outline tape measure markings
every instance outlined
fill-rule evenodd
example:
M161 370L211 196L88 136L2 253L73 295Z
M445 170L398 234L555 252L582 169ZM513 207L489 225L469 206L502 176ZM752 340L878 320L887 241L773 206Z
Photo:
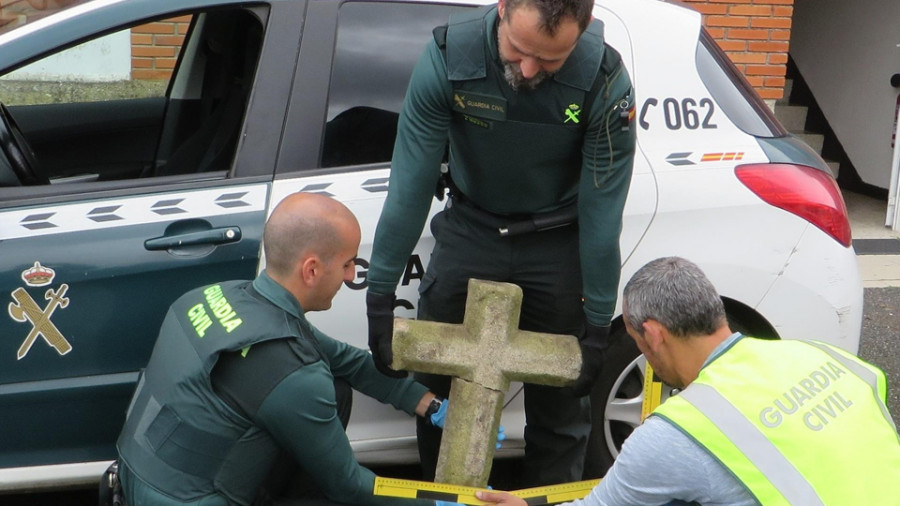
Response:
M513 491L511 493L516 496L525 499L527 504L532 506L561 503L583 498L601 481L599 479L568 483Z
M641 414L641 422L643 422L661 402L662 392L662 381L655 375L651 366L647 363L644 377L643 394Z
M375 477L374 495L437 500L473 505L483 505L488 503L478 500L474 492L487 489L472 487L393 478Z
M475 498L475 492L488 489L474 487L381 477L375 477L374 495L447 501L471 505L480 505L489 504ZM559 503L584 498L601 480L587 480L576 482L510 491L513 495L525 499L527 504L533 506Z

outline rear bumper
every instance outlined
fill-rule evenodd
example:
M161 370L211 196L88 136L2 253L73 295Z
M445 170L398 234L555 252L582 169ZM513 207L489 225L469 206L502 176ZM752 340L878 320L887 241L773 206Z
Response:
M766 316L783 339L813 339L835 345L854 354L858 354L863 312L863 288L857 258L853 248L845 248L811 224L804 233L776 280L758 305L757 310Z

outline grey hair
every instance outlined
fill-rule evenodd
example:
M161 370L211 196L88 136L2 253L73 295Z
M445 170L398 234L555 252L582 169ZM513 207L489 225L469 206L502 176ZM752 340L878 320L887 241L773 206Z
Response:
M623 296L624 318L639 334L643 335L642 323L652 319L659 322L675 337L686 337L698 335L710 335L727 323L724 305L714 286L696 264L679 257L666 257L653 260L638 270L625 286Z

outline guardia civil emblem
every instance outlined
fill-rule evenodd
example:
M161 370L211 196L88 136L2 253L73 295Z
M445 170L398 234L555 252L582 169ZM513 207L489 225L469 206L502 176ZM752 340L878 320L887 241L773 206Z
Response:
M64 309L68 306L69 300L65 295L69 287L62 283L58 289L48 288L45 292L43 298L47 301L47 305L42 308L24 288L20 287L13 291L11 295L15 302L9 303L8 313L15 321L23 323L27 322L31 323L31 329L27 334L17 353L17 359L22 360L27 354L39 336L60 355L64 355L71 351L72 347L50 319L58 308ZM22 272L21 277L27 286L38 287L51 285L56 272L52 269L44 266L36 261L32 267Z
M580 117L581 109L579 105L573 103L568 106L564 111L565 118L564 123L573 122L577 124L580 123Z
M457 107L462 110L466 109L466 105L463 97L458 94L454 94L454 101Z

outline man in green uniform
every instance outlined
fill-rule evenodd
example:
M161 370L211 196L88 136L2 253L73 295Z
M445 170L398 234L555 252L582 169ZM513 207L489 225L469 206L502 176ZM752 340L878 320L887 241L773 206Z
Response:
M349 416L350 387L411 414L428 415L434 395L413 380L388 378L377 371L369 353L326 336L308 322L304 312L326 310L343 282L352 280L360 237L359 225L351 212L338 201L319 195L297 193L286 198L274 210L264 230L265 270L253 281L230 281L190 291L173 303L165 319L149 363L137 387L117 446L120 454L119 475L128 505L152 504L212 506L253 503L267 479L279 470L272 467L279 454L287 453L327 500L350 504L395 504L403 500L373 497L374 474L356 463L344 427Z
M534 385L525 385L526 440L524 486L576 481L582 478L583 461L590 425L588 394L600 371L616 299L620 267L619 241L623 210L631 176L635 141L632 85L619 55L603 41L603 23L591 20L592 0L501 0L497 5L452 16L447 26L438 28L413 72L399 122L388 195L376 232L368 278L369 343L379 369L391 375L391 326L397 283L424 226L448 141L451 202L430 224L437 243L420 287L419 318L454 323L462 322L469 277L520 284L524 293L521 329L575 335L581 338L584 367L575 387L563 389ZM440 434L425 424L418 424L419 448L426 479L433 476ZM439 395L448 395L448 378L421 375L416 377Z
M682 391L664 402L629 436L612 468L588 497L573 504L586 506L667 504L802 505L897 504L900 499L900 437L886 406L887 386L884 372L838 348L814 341L755 339L730 331L722 301L711 282L695 264L678 257L656 259L640 269L626 285L623 295L623 312L627 330L660 379ZM479 494L479 499L508 506L525 506L525 502L505 493Z

